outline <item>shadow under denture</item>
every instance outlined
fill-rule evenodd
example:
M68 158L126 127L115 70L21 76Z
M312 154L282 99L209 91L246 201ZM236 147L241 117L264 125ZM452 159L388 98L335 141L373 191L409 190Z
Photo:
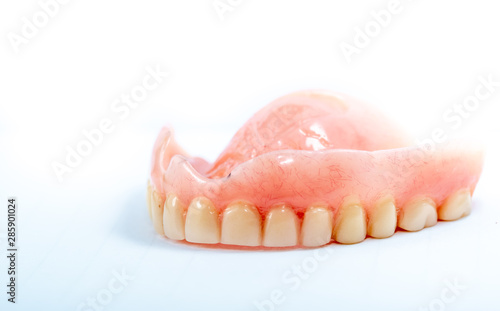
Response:
M343 244L352 244L361 242L368 236L376 238L386 238L392 236L398 227L407 231L417 231L435 225L438 220L455 220L469 214L471 209L471 190L462 189L452 194L438 208L432 199L424 196L414 197L398 210L395 200L390 194L378 200L371 209L366 210L355 196L346 197L337 209L325 204L312 204L300 217L291 206L286 204L272 206L265 215L249 201L236 200L220 212L208 198L202 197L194 198L187 207L172 192L164 198L148 183L146 203L156 232L173 240L183 240L196 244L226 245L230 247L255 249L263 247L267 249L303 247L316 247L335 242Z

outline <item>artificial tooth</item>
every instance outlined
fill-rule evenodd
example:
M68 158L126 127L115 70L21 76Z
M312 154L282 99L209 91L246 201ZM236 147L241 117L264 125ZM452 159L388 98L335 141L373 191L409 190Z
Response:
M167 237L171 239L178 240L182 240L185 238L184 229L185 220L184 219L184 214L185 208L178 198L173 194L169 194L166 199L164 207L163 218L163 224L164 232Z
M151 217L153 222L154 228L156 232L162 235L164 235L163 226L163 217L164 201L160 194L158 193L153 189L152 191L151 200Z
M267 214L264 223L264 232L263 245L270 247L279 247L294 246L298 244L299 221L297 215L289 206L283 205L273 207Z
M397 224L397 215L395 203L393 198L388 196L383 198L376 203L371 213L368 223L368 235L377 238L386 238L391 236L394 234Z
M231 204L224 210L222 218L221 243L226 244L249 246L257 246L261 245L262 234L261 223L261 217L255 206L251 204L243 202L236 202Z
M366 236L366 217L364 209L358 201L350 199L348 199L340 207L333 231L333 237L335 241L344 244L352 244L360 242L364 240Z
M438 218L441 220L455 220L470 214L472 202L471 201L471 195L469 189L464 189L454 193L454 194L448 197L443 204L438 210Z
M151 193L152 189L150 181L148 179L147 189L146 200L148 212L150 218L152 219L151 202Z
M332 233L333 225L333 214L331 210L326 206L319 205L309 207L304 214L301 232L301 242L303 246L309 247L313 247L320 246L326 244L330 242Z
M187 210L185 226L185 237L187 241L197 243L215 244L220 242L220 230L218 214L212 202L208 199L204 197L199 197L192 200Z
M400 214L398 225L401 228L408 231L418 231L426 227L434 226L437 222L437 216L436 207L433 199L421 197L413 199L405 205Z

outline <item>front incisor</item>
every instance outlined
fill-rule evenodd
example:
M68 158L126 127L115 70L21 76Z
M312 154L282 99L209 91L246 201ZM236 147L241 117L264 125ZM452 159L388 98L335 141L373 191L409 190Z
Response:
M185 229L185 220L184 218L185 208L178 198L173 194L169 194L166 199L164 208L163 217L163 224L164 232L167 237L171 239L178 240L183 240L185 237L184 231Z
M218 212L216 210L212 202L208 199L204 197L199 197L192 200L187 210L185 226L185 237L187 241L195 243L215 244L220 242L220 229Z
M151 195L151 217L153 222L154 228L156 232L162 235L164 235L163 224L163 218L164 200L159 193L157 193L153 188Z
M401 228L408 231L418 231L424 228L434 226L437 222L437 215L435 203L432 199L423 197L414 198L401 209L398 225Z
M150 219L152 219L151 203L152 187L150 182L148 179L147 189L146 200L148 212Z
M224 211L222 217L221 243L226 244L248 246L260 246L262 236L261 231L261 216L254 205L244 202L236 202L229 205Z
M438 211L438 218L441 220L455 220L470 214L472 202L471 201L471 195L469 189L465 189L458 191L448 197Z
M397 224L397 215L396 208L393 197L388 196L378 201L373 208L370 215L368 225L368 235L377 238L386 238L391 236L394 234Z
M333 226L333 213L326 205L310 206L304 214L301 232L301 242L303 246L310 247L314 247L323 245L329 243L331 239Z
M276 206L271 209L266 216L264 224L264 232L263 245L269 247L281 247L294 246L298 244L299 222L298 217L290 207L285 205Z
M333 230L333 237L335 241L344 244L354 244L363 241L366 237L366 215L363 208L359 202L348 200L350 202L345 202L340 208L337 214L337 218L335 222L335 226Z

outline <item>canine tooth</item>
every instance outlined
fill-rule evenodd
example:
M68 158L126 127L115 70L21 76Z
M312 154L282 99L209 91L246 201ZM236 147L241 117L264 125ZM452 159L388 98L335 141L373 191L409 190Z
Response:
M426 227L434 226L437 222L437 215L436 208L435 204L433 200L429 198L417 198L412 200L402 209L399 220L398 225L401 228L408 231L418 231Z
M301 232L301 242L303 246L311 247L320 246L329 243L331 239L333 226L333 215L331 210L326 206L311 206L305 211L304 216Z
M154 227L155 231L160 234L164 236L163 227L163 217L164 201L162 197L153 189L152 191L151 200L151 208L152 212L151 214Z
M148 179L147 189L146 200L148 212L150 219L152 219L151 202L152 189L150 181Z
M442 206L438 209L438 216L440 220L455 220L467 215L470 214L471 208L471 196L469 190L464 189L459 191L458 191L446 199Z
M261 217L255 206L244 202L236 202L231 204L224 210L222 220L221 239L221 243L226 244L249 246L257 246L261 245L262 234L261 223Z
M164 208L163 217L163 224L164 232L167 237L171 239L178 240L182 240L185 238L184 231L184 222L185 224L184 215L185 207L180 201L174 194L169 194L166 199Z
M349 199L343 203L339 210L333 233L334 240L343 244L351 244L360 242L364 240L366 236L366 217L365 212L360 203Z
M187 241L197 243L215 244L220 242L220 230L218 214L212 202L208 199L204 197L199 197L192 200L187 210L185 226L185 237Z
M371 215L368 222L368 235L377 238L386 238L391 236L394 234L397 224L397 215L396 208L393 197L385 197L378 201L373 208Z
M289 206L281 205L272 208L266 216L264 223L264 232L263 245L270 247L278 247L295 246L298 241L299 221L297 216L293 210Z

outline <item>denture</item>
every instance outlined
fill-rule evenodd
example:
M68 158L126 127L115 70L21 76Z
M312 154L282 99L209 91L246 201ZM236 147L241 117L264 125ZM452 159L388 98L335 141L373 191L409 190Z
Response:
M200 158L188 156L174 139L172 130L166 127L162 129L154 145L151 174L147 189L147 206L156 232L173 240L182 240L192 243L242 248L316 247L331 243L351 244L363 241L366 237L385 238L392 236L396 230L417 231L434 225L440 220L457 220L471 212L471 198L482 171L483 153L481 148L449 143L430 148L412 145L412 141L399 126L371 107L349 96L321 91L303 91L279 98L255 114L236 134L215 162L211 164Z

